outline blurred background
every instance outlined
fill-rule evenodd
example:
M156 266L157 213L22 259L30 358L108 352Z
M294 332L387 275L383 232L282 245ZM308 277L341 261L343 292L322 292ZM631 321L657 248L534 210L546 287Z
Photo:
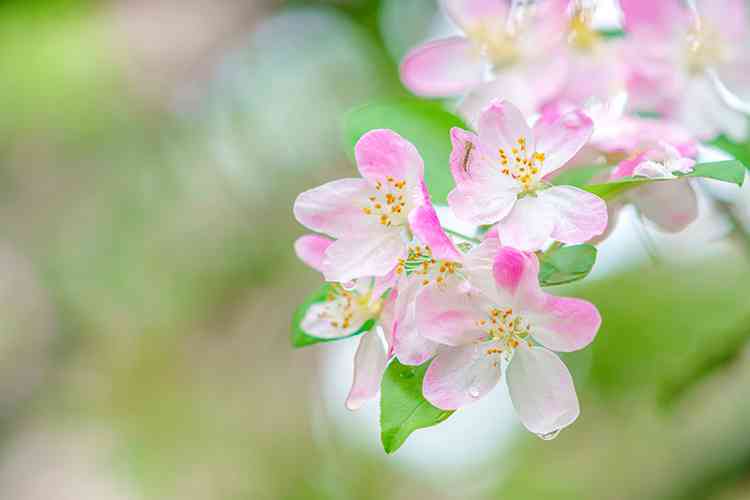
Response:
M525 432L514 416L504 388L434 428L417 431L395 455L386 456L380 446L376 402L353 414L344 409L356 340L292 350L289 340L290 314L321 279L294 258L291 242L304 231L293 219L290 208L297 192L354 172L342 126L348 109L375 100L407 96L398 80L397 63L410 46L447 28L433 0L274 1L270 0L6 0L0 3L0 436L0 498L16 500L285 499L750 499L750 252L714 203L702 199L701 220L676 237L636 224L626 211L613 236L603 244L592 278L564 290L597 303L606 322L592 347L568 356L582 403L582 418L553 441L545 442ZM717 195L743 208L749 196L728 188Z

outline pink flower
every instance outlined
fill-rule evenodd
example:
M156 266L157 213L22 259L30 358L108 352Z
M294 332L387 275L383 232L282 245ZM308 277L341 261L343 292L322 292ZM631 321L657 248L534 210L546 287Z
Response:
M698 201L695 192L687 179L677 181L648 184L637 188L625 194L624 198L617 203L612 204L612 210L618 210L623 204L632 203L643 217L653 222L657 227L666 232L678 232L683 230L698 217ZM675 173L689 173L695 164L695 160L685 156L675 147L667 143L661 143L658 147L654 147L621 162L612 173L611 179L616 180L624 177L637 176L655 179L676 179Z
M417 95L432 97L444 97L464 94L483 83L488 75L490 80L501 74L520 69L521 73L526 73L525 68L531 70L540 57L548 54L550 49L562 40L562 23L567 0L546 0L533 8L519 7L512 9L506 0L442 0L442 5L446 13L462 31L462 35L429 42L414 49L406 56L401 66L401 76L406 87ZM545 77L530 79L530 84L541 83L549 80L549 75Z
M627 0L622 3L629 34L624 45L623 56L629 65L628 88L632 108L637 110L656 111L683 124L701 139L710 139L722 132L737 140L741 140L748 136L748 125L744 114L729 107L721 96L714 79L715 74L732 91L742 97L750 97L750 53L742 48L750 45L750 20L744 0L696 0L697 16L676 0L653 2L645 0Z
M351 410L359 409L363 403L376 397L379 391L381 380L389 358L392 333L394 300L384 299L374 293L373 280L359 280L352 289L346 289L338 284L333 284L325 301L311 305L301 323L302 329L311 336L328 340L347 337L359 331L367 321L376 318L377 322L370 330L361 335L354 361L353 381L345 406ZM299 238L295 243L295 251L300 259L314 269L321 271L325 256L325 250L334 242L324 236L314 235L307 235Z
M563 363L553 351L566 352L582 349L592 342L600 326L601 318L595 306L581 299L556 297L542 292L538 282L539 263L535 255L504 246L494 257L492 286L482 288L429 286L419 295L417 307L417 326L421 334L443 346L428 368L424 380L423 391L425 398L438 408L452 410L470 404L486 395L500 381L503 365L507 363L506 376L512 402L522 422L530 431L543 436L556 432L572 423L579 415L579 405L571 375Z
M401 363L408 365L420 365L432 358L437 352L438 344L420 334L416 324L416 305L419 295L428 285L433 284L439 287L455 287L468 280L477 284L491 280L493 259L500 246L497 236L485 239L481 244L473 248L465 255L459 254L452 260L437 260L433 258L428 247L419 247L410 250L410 258L408 262L412 263L413 269L408 275L401 273L397 288L397 297L395 301L395 317L393 325L393 351Z
M607 224L607 209L603 200L578 188L567 186L548 187L544 179L571 159L587 141L592 133L592 121L582 112L571 112L552 120L542 117L531 129L517 108L505 101L496 101L484 111L479 121L477 134L454 128L452 132L453 150L451 156L451 168L457 187L449 194L448 201L456 216L476 225L497 223L504 244L526 251L538 250L551 238L566 243L582 243L603 232Z
M351 178L334 181L300 194L294 204L294 214L299 222L314 231L327 234L337 239L325 250L320 267L327 281L345 282L362 277L385 277L394 270L414 236L431 247L435 254L450 256L456 251L441 229L423 179L423 161L415 147L392 130L374 130L364 135L355 146L356 159L362 178Z

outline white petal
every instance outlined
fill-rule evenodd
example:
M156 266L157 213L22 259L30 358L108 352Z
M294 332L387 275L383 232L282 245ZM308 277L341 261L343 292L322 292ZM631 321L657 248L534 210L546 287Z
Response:
M350 410L359 409L363 403L376 397L379 391L382 376L386 366L387 358L383 343L376 328L362 335L354 360L354 368L353 383L346 401L346 407Z
M539 197L527 196L516 201L515 205L509 215L497 224L502 244L524 251L535 251L541 249L549 239L555 226L557 215L553 209Z
M402 239L400 229L396 228L374 230L369 234L355 236L337 240L327 249L323 267L326 280L331 281L346 282L357 278L374 276L379 277L387 274L394 268L405 251L406 245Z

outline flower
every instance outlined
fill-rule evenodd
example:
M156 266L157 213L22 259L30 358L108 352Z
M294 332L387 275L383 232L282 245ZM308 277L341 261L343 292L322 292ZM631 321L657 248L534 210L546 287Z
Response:
M562 24L567 0L548 0L532 6L524 5L511 7L506 0L441 0L442 8L460 29L462 35L431 41L412 50L404 59L401 65L401 76L405 86L417 95L431 97L445 97L463 94L498 76L514 75L511 79L524 75L538 75L540 58L548 55L551 48L560 43L563 35ZM544 99L545 89L552 90L555 86L551 72L546 72L545 77L525 79L536 91L524 94L533 99Z
M733 92L742 97L750 97L750 56L744 48L750 43L750 20L744 0L696 0L696 12L692 12L676 0L657 2L642 0L624 0L622 5L629 34L624 44L623 55L628 65L628 87L632 108L639 111L655 111L686 126L701 139L710 139L723 132L735 140L744 140L749 132L746 116L741 112L728 106L718 87L716 77Z
M416 305L419 295L428 285L433 284L440 287L448 287L457 286L467 279L474 283L481 283L491 278L492 262L500 244L497 237L487 237L481 244L474 247L465 255L457 252L453 260L437 260L433 258L429 247L417 247L410 250L410 257L407 262L412 269L410 273L401 274L397 287L397 295L394 306L393 341L393 351L401 363L408 365L420 365L432 358L437 352L438 344L420 334L416 324Z
M353 382L346 400L346 407L351 410L359 409L363 403L376 397L378 393L383 374L390 356L393 318L393 301L374 294L373 280L359 280L352 289L347 289L339 284L331 285L325 301L310 305L301 323L302 329L311 336L328 340L349 337L362 330L366 322L376 319L376 324L361 336L354 360ZM334 241L319 235L304 235L295 242L295 251L300 259L314 269L321 271L325 256L325 251Z
M579 405L571 375L561 360L551 351L566 352L582 349L592 342L601 324L601 318L595 306L581 299L556 297L542 292L538 282L539 263L535 255L503 246L494 257L491 286L473 287L441 287L432 284L419 295L417 307L417 326L421 334L443 346L428 368L424 379L423 396L439 409L452 410L471 404L486 395L500 381L503 365L507 364L506 374L508 387L513 404L522 422L530 431L543 436L556 432L572 423L579 415Z
M632 203L643 217L651 221L663 231L672 233L682 231L698 217L698 202L696 194L689 182L685 180L647 184L627 193L621 201L610 204L612 210L618 211L623 204ZM695 164L695 160L685 156L674 146L664 141L657 146L636 154L620 163L611 175L611 180L618 180L624 177L637 176L653 179L676 179L675 173L689 173Z
M294 203L294 215L299 222L314 231L331 235L337 240L326 248L320 267L327 281L347 282L360 277L384 277L393 271L415 236L428 245L437 253L444 251L450 253L452 246L440 228L423 179L423 160L413 145L391 130L373 130L364 135L355 146L355 155L362 178L340 179L301 193Z
M497 223L504 244L526 251L538 250L551 238L569 244L582 243L603 232L607 224L607 205L597 196L571 186L549 186L544 179L570 160L588 140L592 133L592 121L580 111L567 113L553 120L542 117L531 129L519 109L505 101L494 101L481 115L476 134L457 128L452 129L451 170L457 187L449 194L448 201L456 216L476 225Z

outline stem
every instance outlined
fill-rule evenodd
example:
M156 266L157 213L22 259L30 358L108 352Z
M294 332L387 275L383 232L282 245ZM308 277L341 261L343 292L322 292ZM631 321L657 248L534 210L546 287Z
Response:
M653 264L657 264L662 263L662 259L657 251L656 246L648 231L643 218L641 212L637 210L638 217L638 221L636 224L636 228L641 242L646 252L650 258Z
M442 229L447 233L473 243L480 244L482 241L476 238L468 236L453 230L445 228Z

